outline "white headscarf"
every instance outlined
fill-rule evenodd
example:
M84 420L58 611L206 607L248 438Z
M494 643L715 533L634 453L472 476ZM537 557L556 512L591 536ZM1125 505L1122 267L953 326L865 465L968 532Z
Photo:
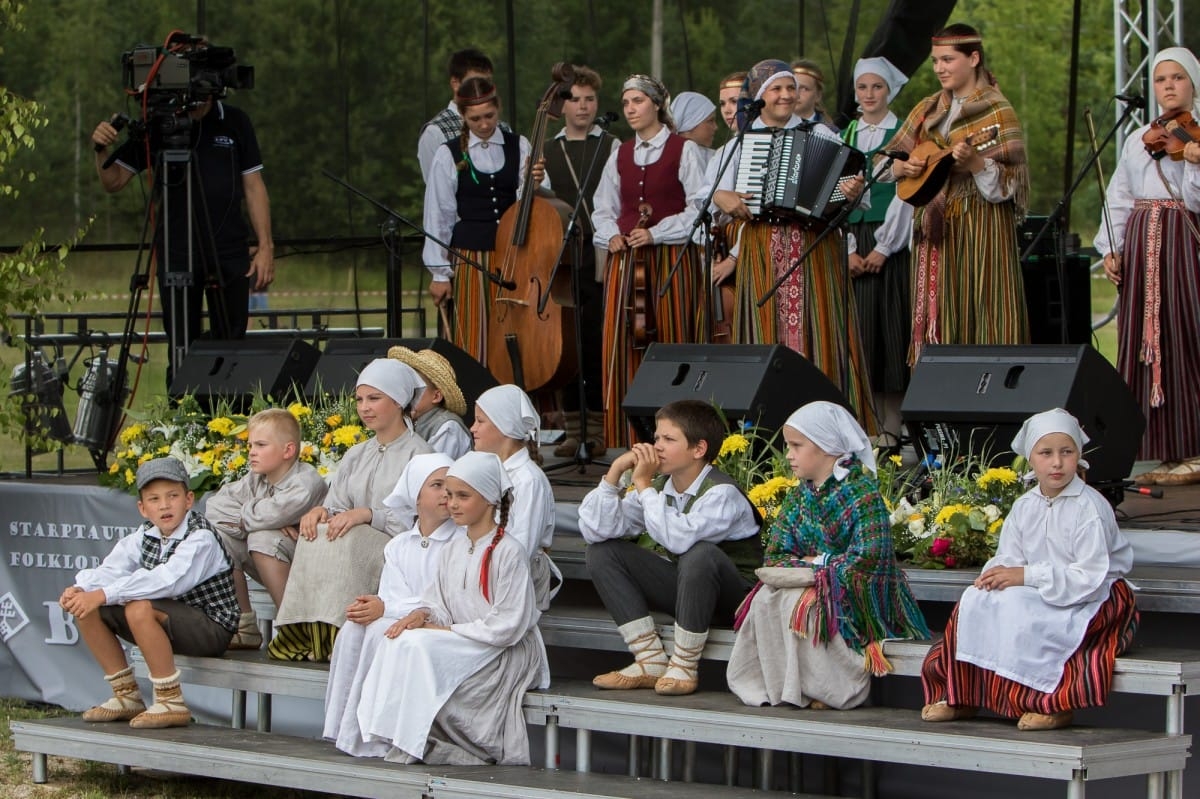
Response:
M499 457L492 453L472 451L463 455L450 466L447 476L457 478L465 482L482 495L489 504L498 505L502 496L512 488L512 483Z
M838 404L826 401L816 401L804 405L788 418L784 424L797 430L827 453L840 458L854 454L867 470L876 473L876 464L871 445L863 428L847 410ZM850 471L839 463L834 466L834 476L841 482Z
M1088 469L1088 462L1082 458L1083 446L1090 440L1072 414L1060 407L1033 415L1025 421L1011 443L1012 451L1030 460L1032 451L1039 440L1048 434L1061 433L1069 435L1073 440L1080 455L1079 465L1084 469ZM1028 479L1034 475L1031 471L1024 476Z
M1182 47L1170 47L1159 51L1153 61L1152 73L1162 61L1172 61L1178 63L1185 71L1191 80L1193 87L1193 102L1192 111L1200 115L1200 64L1195 56L1189 49Z
M433 473L442 468L449 468L455 460L442 453L415 454L409 461L404 468L392 492L383 501L384 505L393 510L397 518L411 524L417 515L417 500L420 491Z
M753 99L756 100L762 99L764 93L770 85L778 80L789 78L793 81L794 85L798 86L798 81L795 75L789 67L786 72L782 71L776 72L765 79L761 85L757 90Z
M682 134L692 130L712 116L716 108L715 104L707 97L697 92L686 91L679 94L672 100L670 109L676 123L677 132Z
M501 433L510 438L520 440L536 440L539 429L539 417L528 395L517 386L508 384L494 387L481 394L476 401L476 407L481 408L487 417Z
M893 101L908 80L907 76L885 57L861 58L856 63L854 71L854 79L856 83L863 74L874 74L882 78L888 86L888 104Z
M411 402L416 391L425 389L425 384L415 370L400 361L389 358L376 358L366 365L357 378L356 387L366 385L382 391L403 408L407 408Z

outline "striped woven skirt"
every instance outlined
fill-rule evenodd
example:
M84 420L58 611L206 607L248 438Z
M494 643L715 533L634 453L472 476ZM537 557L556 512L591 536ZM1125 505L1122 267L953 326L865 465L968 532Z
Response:
M818 233L798 224L776 225L755 221L744 226L737 269L734 343L778 343L795 350L815 364L845 394L853 412L869 434L876 432L875 420L868 410L871 406L870 387L853 298L853 285L844 276L841 241L836 235L828 236L761 309L756 303L802 254ZM848 371L843 377L843 363Z
M487 340L490 309L496 293L495 285L476 269L466 264L459 264L454 268L453 281L454 312L449 336L453 343L482 364L487 367ZM464 254L490 270L492 251L486 252L467 250Z
M956 659L958 610L957 605L947 625L944 638L933 646L926 657L922 669L922 682L926 704L944 700L953 706L984 708L1004 717L1017 718L1027 712L1050 714L1078 708L1104 705L1111 689L1115 658L1131 645L1139 619L1132 590L1124 580L1117 580L1086 630L1082 644L1067 660L1058 686L1053 692L1045 693L1000 676L991 671Z
M910 372L907 361L911 322L910 252L904 249L887 258L880 272L859 274L853 281L857 318L863 350L872 389L879 392L898 393L906 390ZM856 238L858 255L866 257L876 245L875 232L882 222L860 222L849 228Z
M951 201L948 206L940 246L923 233L924 215L931 212L930 205L916 210L914 227L912 279L913 324L909 362L915 364L921 346L926 343L983 345L1028 343L1030 335L1022 272L1020 267L1014 207L1012 202L993 204L976 195Z
M648 248L645 256L648 281L644 297L653 305L655 328L653 335L642 335L635 330L634 291L634 272L632 254L629 250L610 257L605 281L604 332L602 378L604 397L606 443L610 447L626 446L637 438L621 411L621 404L649 343L695 343L699 332L705 330L708 292L704 288L700 260L693 245L656 245ZM658 296L681 250L686 250L681 264L663 297Z
M1142 459L1175 461L1200 455L1200 254L1181 209L1155 201L1138 201L1127 222L1118 318L1118 370L1139 403L1148 423L1139 452ZM1192 222L1200 229L1200 215L1190 214Z

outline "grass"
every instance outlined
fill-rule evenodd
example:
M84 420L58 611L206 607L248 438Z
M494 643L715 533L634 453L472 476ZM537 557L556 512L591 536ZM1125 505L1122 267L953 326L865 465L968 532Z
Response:
M48 757L47 784L37 785L31 782L31 755L14 750L10 727L10 721L50 718L74 715L58 708L11 699L0 699L0 794L8 799L40 799L45 796L66 799L105 799L112 797L131 799L306 799L328 796L324 794L216 779L138 769L127 775L119 775L115 765L67 758Z

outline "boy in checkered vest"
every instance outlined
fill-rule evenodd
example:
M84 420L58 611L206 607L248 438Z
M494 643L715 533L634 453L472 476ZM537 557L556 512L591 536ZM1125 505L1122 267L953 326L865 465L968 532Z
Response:
M122 539L97 568L81 570L60 598L60 607L75 616L80 635L102 668L114 697L84 712L82 719L91 722L128 721L134 728L160 728L189 725L192 716L183 698L173 654L216 656L223 654L238 626L239 609L231 578L231 560L211 526L199 512L191 510L194 500L186 469L178 459L167 457L144 462L137 471L138 508L147 521L132 534ZM137 644L146 662L154 689L154 703L146 708L120 639Z

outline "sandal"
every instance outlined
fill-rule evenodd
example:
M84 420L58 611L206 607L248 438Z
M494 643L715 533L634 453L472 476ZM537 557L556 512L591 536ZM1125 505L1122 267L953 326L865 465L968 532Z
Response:
M1180 486L1200 483L1200 458L1193 458L1179 463L1164 474L1159 474L1154 481L1160 486Z
M1163 461L1153 468L1134 477L1133 480L1134 484L1140 486L1148 486L1157 484L1157 479L1167 474L1172 469L1179 464L1174 461Z

